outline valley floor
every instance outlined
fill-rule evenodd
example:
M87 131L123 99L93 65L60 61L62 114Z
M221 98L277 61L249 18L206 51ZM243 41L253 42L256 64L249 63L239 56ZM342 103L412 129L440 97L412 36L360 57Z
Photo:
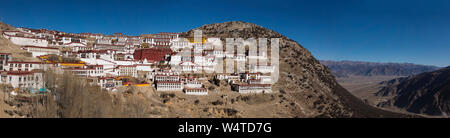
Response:
M403 77L405 76L351 76L349 77L337 77L336 79L341 86L342 86L354 95L370 105L376 107L377 104L390 98L392 97L385 97L375 96L375 93L379 91L383 85L379 82L390 80L397 78ZM377 107L389 111L407 114L415 114L413 113L408 112L405 110L401 109L394 107ZM419 116L428 117L432 117L430 118L436 117L441 118L446 116L435 116L421 115Z
M341 85L349 91L354 95L358 97L358 98L372 100L369 98L373 98L374 94L375 93L379 90L380 82L390 80L395 78L404 77L402 76L352 76L348 77L341 77L336 78L339 84Z

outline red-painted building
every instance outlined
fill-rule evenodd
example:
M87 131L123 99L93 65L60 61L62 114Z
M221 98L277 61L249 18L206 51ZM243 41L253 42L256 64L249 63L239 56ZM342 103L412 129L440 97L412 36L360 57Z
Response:
M135 60L142 60L147 59L148 62L159 62L165 60L166 55L172 53L172 50L168 48L149 48L145 49L139 49L134 52L133 56Z

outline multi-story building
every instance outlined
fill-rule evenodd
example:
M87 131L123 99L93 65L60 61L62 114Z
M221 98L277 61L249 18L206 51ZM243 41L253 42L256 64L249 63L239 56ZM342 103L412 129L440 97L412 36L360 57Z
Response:
M113 77L98 77L97 80L97 85L101 86L101 88L106 88L104 89L112 88L120 86L122 86L122 82L121 80L117 80Z
M9 61L6 66L3 67L3 70L10 71L29 71L37 69L41 70L45 70L44 71L53 66L57 66L54 64L38 62L25 62L13 61Z
M136 65L120 65L117 67L118 71L118 75L120 76L124 76L137 77L137 74Z
M268 93L272 92L271 85L272 84L234 84L233 86L232 84L232 89L238 92L243 94L250 93Z
M153 81L160 83L158 82L173 81L180 81L180 79L179 75L166 75L158 74L160 75L155 75L153 80L155 80Z
M41 38L37 37L33 34L16 31L4 31L3 33L3 37L8 39L13 43L17 45L25 45L40 46L47 47L49 42L44 38Z
M188 95L208 95L208 90L205 88L186 88L185 86L184 91L184 93Z
M73 73L75 75L85 77L90 77L105 76L105 74L104 70L103 65L88 65L81 68L66 68L65 71L69 71Z
M181 91L183 90L182 83L183 82L177 81L161 81L157 83L156 84L156 90L159 91Z
M203 84L195 78L193 77L186 77L188 78L183 78L180 80L184 83L184 87L187 88L202 88L203 86Z
M0 77L0 83L5 84L9 84L14 88L36 88L36 89L44 87L43 84L43 82L42 71L38 70L35 70L31 71L2 71Z
M7 66L8 66L8 60L9 62L12 58L11 53L0 53L0 71L6 70L3 68Z
M60 54L60 50L57 48L46 47L34 46L24 46L21 48L31 53L32 53L33 58L34 57L38 57L38 56L54 54L54 55L58 55Z

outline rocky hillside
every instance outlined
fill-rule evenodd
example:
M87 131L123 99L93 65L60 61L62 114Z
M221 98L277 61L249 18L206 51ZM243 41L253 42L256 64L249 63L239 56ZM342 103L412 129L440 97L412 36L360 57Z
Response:
M259 38L263 37L268 38L280 38L280 80L274 85L273 90L280 93L279 96L296 106L289 111L292 117L411 117L405 115L386 111L367 105L351 94L345 89L338 84L328 68L324 66L312 56L310 52L296 42L276 32L251 23L239 22L227 22L204 25L198 28L203 31L203 35L209 37L232 38ZM193 37L193 29L181 35L185 37Z
M423 114L434 115L448 115L450 112L450 66L436 71L424 73L408 77L395 79L389 81L385 81L380 84L385 85L381 90L376 93L377 96L386 97L394 97L390 99L377 105L383 107L394 106L403 109L410 112Z
M0 22L0 32L8 30L16 30L16 28L15 28L10 25L6 24L2 22Z
M409 63L381 63L371 62L349 61L338 61L322 60L321 63L331 69L333 74L338 77L361 76L408 76L417 74L425 72L433 71L439 69L439 67L433 66L418 65Z
M3 31L8 30L16 30L15 28L10 25L0 22L0 53L12 53L13 59L15 61L40 61L37 59L32 57L31 53L29 53L26 51L21 49L21 47L12 43L11 41L5 38L1 35Z

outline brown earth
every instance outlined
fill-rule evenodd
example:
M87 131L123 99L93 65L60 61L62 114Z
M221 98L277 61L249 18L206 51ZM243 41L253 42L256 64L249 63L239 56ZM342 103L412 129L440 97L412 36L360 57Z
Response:
M5 38L1 35L3 31L8 30L16 30L16 29L9 25L0 22L0 53L11 53L14 61L40 61L36 58L33 58L31 54L31 53L21 49L21 47L12 43L12 42Z

